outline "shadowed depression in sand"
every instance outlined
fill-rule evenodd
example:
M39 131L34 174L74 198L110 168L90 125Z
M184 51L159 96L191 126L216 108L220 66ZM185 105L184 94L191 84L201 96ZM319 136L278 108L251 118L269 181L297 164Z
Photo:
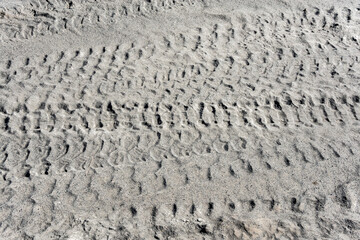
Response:
M105 239L360 239L360 4L355 1L310 1L142 0L66 0L30 0L20 1L0 0L0 240L67 239L74 240Z

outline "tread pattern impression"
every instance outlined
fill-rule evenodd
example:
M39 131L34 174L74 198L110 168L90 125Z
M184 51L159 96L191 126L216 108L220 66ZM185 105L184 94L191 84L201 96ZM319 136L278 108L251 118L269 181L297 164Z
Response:
M158 239L243 239L266 239L331 238L335 233L351 237L360 234L359 208L360 165L353 165L360 154L359 129L360 109L360 95L357 90L360 77L359 10L330 8L320 9L311 7L293 12L225 15L208 14L208 21L194 28L169 29L168 34L135 41L68 49L54 48L45 55L19 56L0 60L0 236L5 239ZM53 34L81 33L88 26L99 27L115 24L128 17L150 17L175 8L202 8L210 4L205 1L107 1L103 3L87 3L81 0L69 1L41 0L3 9L0 13L0 41L22 41ZM80 4L90 7L88 12L76 11ZM310 35L316 35L316 42L308 40ZM341 173L350 171L349 178Z

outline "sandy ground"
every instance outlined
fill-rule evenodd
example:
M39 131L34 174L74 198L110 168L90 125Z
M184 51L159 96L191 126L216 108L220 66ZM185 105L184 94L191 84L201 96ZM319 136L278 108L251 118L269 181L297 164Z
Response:
M70 239L74 240L105 239L360 239L360 4L355 1L292 1L134 0L88 1L32 0L22 1L0 0L0 240Z

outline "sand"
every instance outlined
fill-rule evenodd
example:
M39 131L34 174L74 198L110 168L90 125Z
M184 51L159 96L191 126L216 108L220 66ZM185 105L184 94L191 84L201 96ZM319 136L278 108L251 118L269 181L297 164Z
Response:
M79 240L98 239L347 239L360 239L360 4L355 1L311 1L139 0L66 0L1 0L0 5L0 240L59 239Z

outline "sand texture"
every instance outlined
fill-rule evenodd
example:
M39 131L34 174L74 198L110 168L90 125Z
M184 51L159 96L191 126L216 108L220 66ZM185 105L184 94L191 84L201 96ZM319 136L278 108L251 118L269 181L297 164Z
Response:
M360 239L360 3L355 1L308 1L144 0L66 0L0 0L0 240L98 240L182 239Z

